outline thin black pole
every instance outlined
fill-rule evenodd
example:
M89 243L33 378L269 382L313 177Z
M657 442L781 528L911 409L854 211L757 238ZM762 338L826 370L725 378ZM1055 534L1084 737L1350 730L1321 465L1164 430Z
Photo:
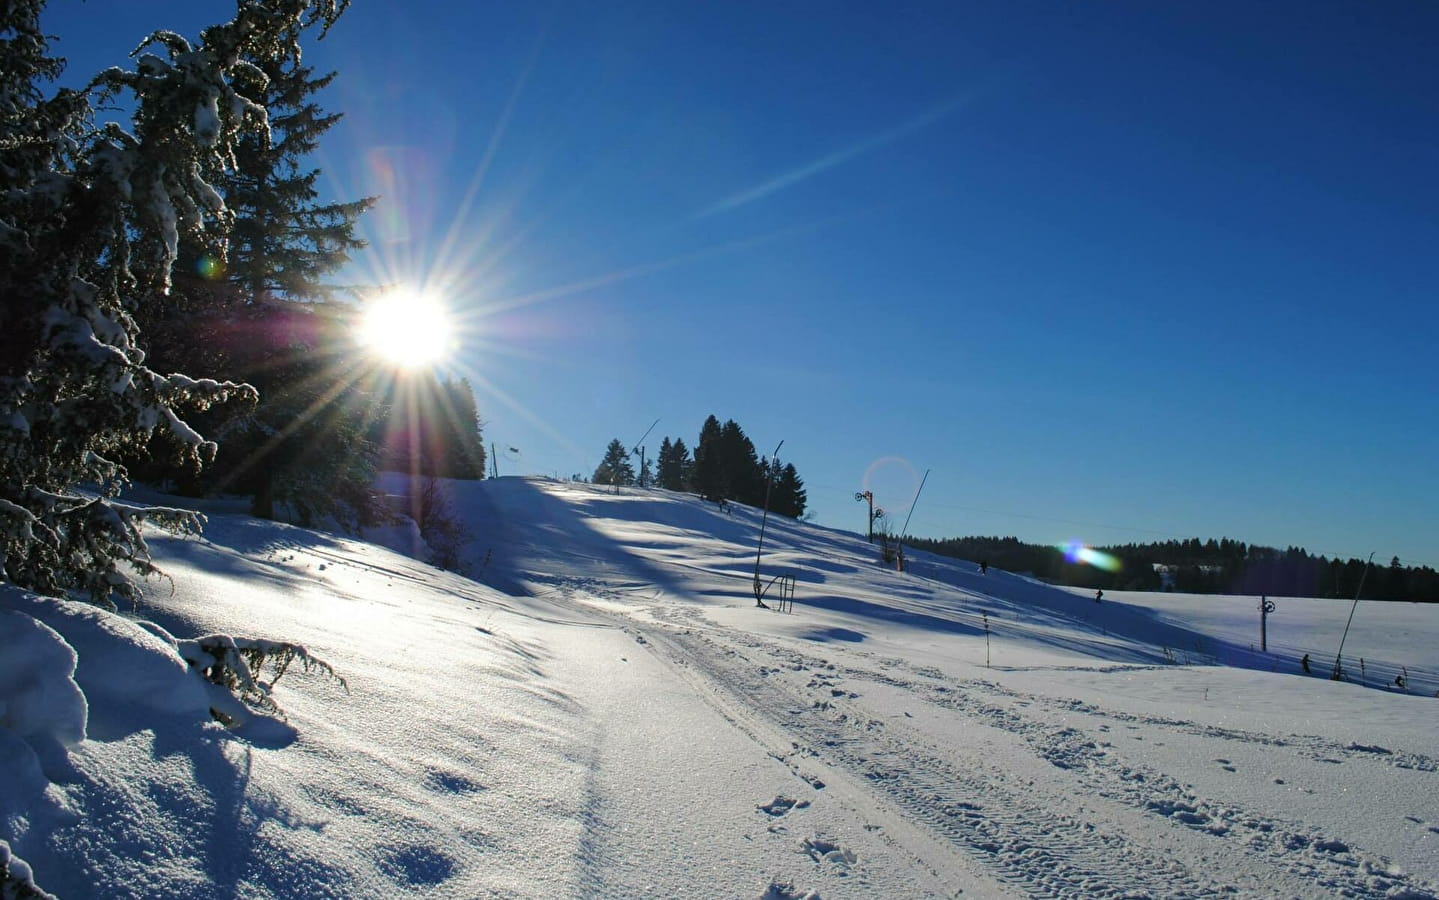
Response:
M642 445L645 439L657 424L661 420L657 417L647 429L639 440L631 446L638 448L641 444Z
M637 480L641 488L648 487L645 483L644 476L645 449L643 445L644 440L661 419L657 417L646 430L639 440L632 445L631 454L639 454L641 457L641 466Z
M762 600L763 593L760 578L760 569L763 541L767 522L768 506L773 479L774 462L777 458L778 452L785 441L781 440L771 455L770 462L766 466L766 489L761 528L758 541L754 574L753 589L758 607L766 607Z
M907 528L915 506L926 482L930 470L927 469L922 479L921 484L917 490L914 500L911 505L901 532L901 540L907 537Z
M907 528L915 506L922 491L930 470L927 469L910 507L899 538L899 571L904 572L904 561L903 548L904 544L907 539Z
M1341 680L1341 668L1342 650L1356 609L1369 568L1372 563L1374 553L1372 551L1363 571L1350 614L1341 638L1341 643L1336 658L1331 680Z
M1261 600L1259 604L1259 610L1261 614L1261 652L1267 653L1267 615L1275 610L1275 605L1273 601L1268 601L1266 596L1261 596Z

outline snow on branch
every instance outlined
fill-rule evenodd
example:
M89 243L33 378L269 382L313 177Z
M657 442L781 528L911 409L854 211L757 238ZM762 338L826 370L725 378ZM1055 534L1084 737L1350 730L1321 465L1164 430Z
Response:
M180 655L210 683L224 690L225 697L212 692L212 714L229 727L238 727L248 721L248 708L283 717L284 713L273 698L273 687L293 663L298 661L306 673L314 670L337 682L348 693L348 685L329 663L309 653L303 645L270 640L237 638L223 634L213 634L193 640L178 640L174 643ZM262 680L267 664L271 673L268 681Z
M155 374L147 368L130 308L168 290L181 237L217 226L223 236L232 216L204 174L233 165L242 131L268 132L266 110L243 93L254 88L255 59L297 59L303 31L329 28L349 0L244 0L229 23L206 28L193 42L171 31L155 31L137 48L132 69L114 67L101 72L84 91L63 91L46 100L38 83L16 84L11 93L24 99L0 123L0 143L13 134L23 142L7 155L6 188L0 195L0 413L0 579L55 597L81 591L101 605L139 598L139 591L118 568L125 565L144 576L155 572L139 527L147 519L185 532L199 527L192 513L139 511L110 503L127 478L117 459L164 434L183 465L207 463L216 449L181 417L227 399L257 397L252 386ZM119 105L134 107L128 126L96 123L92 103L122 97ZM32 70L46 71L44 40L11 50L34 55ZM104 498L84 497L77 486L97 482Z

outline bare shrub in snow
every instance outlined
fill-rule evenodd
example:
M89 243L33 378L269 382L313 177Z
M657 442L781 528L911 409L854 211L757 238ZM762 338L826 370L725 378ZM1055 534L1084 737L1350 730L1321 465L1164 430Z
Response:
M427 476L422 479L411 479L411 505L416 514L416 521L422 537L430 549L430 563L446 570L460 572L463 566L463 550L474 538L456 516L447 493L439 479Z

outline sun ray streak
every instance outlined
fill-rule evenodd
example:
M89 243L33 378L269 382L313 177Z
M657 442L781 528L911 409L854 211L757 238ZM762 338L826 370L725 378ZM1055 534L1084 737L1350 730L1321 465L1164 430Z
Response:
M925 129L948 117L972 100L973 94L967 93L934 107L899 125L828 154L812 162L775 177L756 186L732 195L696 213L692 219L702 219L746 205L838 166L850 160L901 140Z
M528 58L506 102L482 157L452 217L452 223L435 257L435 267L443 271L448 265L450 255L459 243L465 222L508 131L510 122L534 70L545 42L548 31L548 23L536 37Z
M576 459L583 459L587 455L584 450L554 427L546 422L477 371L462 369L461 374L468 379L476 389L481 389L559 445L562 449Z
M213 489L216 493L221 493L252 468L262 462L284 441L324 410L338 397L365 374L366 368L359 363L351 364L350 371L337 373L333 384L252 454L218 480Z
M559 286L509 298L496 299L487 304L487 313L496 313L580 293L612 284L626 281L712 257L736 252L816 230L871 214L872 210L830 217L810 223L785 228L752 237L720 244L661 260L645 263L599 275L581 279Z

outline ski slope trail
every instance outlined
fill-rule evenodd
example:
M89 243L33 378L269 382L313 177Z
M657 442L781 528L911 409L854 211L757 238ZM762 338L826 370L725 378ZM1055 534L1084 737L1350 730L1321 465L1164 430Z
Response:
M46 770L4 718L22 702L0 711L4 750L35 766L0 766L0 836L47 888L67 898L556 897L853 900L875 897L1081 898L1334 897L1434 900L1439 894L1439 784L1432 696L1299 675L1298 654L1315 653L1345 626L1349 603L1282 602L1282 652L1265 656L1248 649L1254 599L1132 595L1103 603L1017 575L915 553L905 574L886 567L861 536L771 519L758 569L762 580L790 574L798 586L792 615L755 606L757 512L737 505L726 513L689 495L507 478L445 486L471 533L466 578L365 541L271 523L215 507L203 541L153 534L150 545L169 574L128 617L0 589L0 645L78 650L79 666L47 665L7 685L69 685L87 698L86 736ZM154 628L188 639L211 632L301 642L345 676L347 687L295 670L273 687L288 720L262 715L235 732L211 721L199 682ZM1372 671L1407 670L1418 684L1437 668L1439 622L1408 603L1361 608L1350 640ZM399 525L389 542L415 554L412 530Z
M705 625L692 612L670 608L649 610L661 624L636 630L726 718L790 767L802 784L797 791L843 793L846 804L864 812L909 852L950 883L992 882L1027 897L1177 897L1304 895L1317 889L1338 896L1373 898L1426 894L1387 860L1366 856L1341 838L1306 831L1258 812L1198 794L1169 774L1115 752L1112 745L1089 735L1106 731L1126 714L1092 707L1056 722L1052 698L1021 694L981 680L957 683L898 664L846 666L772 641ZM884 686L918 696L948 717L940 734L989 732L997 753L958 753L937 734L876 711L862 698ZM1433 758L1411 755L1398 764L1432 772ZM1316 743L1308 752L1354 754L1353 748ZM1207 733L1231 742L1268 741L1264 736ZM1192 723L1170 722L1170 728L1193 728ZM1037 716L1023 710L1038 704Z
M1189 628L1171 612L1163 621L1131 603L1092 604L1029 579L919 555L906 575L882 569L867 544L848 534L772 520L761 573L789 570L801 585L796 616L778 615L753 607L755 512L738 506L728 515L687 496L529 481L485 487L502 497L504 538L484 538L505 557L505 582L614 617L725 720L787 766L797 780L792 805L829 799L864 819L864 827L946 884L964 885L971 895L1070 897L1346 896L1363 898L1432 897L1437 868L1426 815L1407 815L1404 839L1380 841L1366 816L1385 817L1384 801L1415 791L1424 812L1433 809L1435 760L1419 726L1404 747L1391 747L1343 734L1266 727L1257 718L1240 727L1215 714L1174 715L1175 707L1075 696L1065 682L1148 684L1171 699L1213 668L1171 665L1177 647L1191 660L1272 667L1230 635ZM1336 766L1388 784L1375 802L1342 808L1305 801L1332 786ZM815 858L855 863L843 840L807 845ZM989 636L1011 664L994 670L955 660L990 654ZM1391 714L1404 721L1423 698L1395 698ZM1314 815L1301 816L1275 796L1295 792ZM1285 687L1313 685L1311 680L1278 677ZM1247 778L1238 789L1215 775ZM1234 690L1220 677L1214 690Z

